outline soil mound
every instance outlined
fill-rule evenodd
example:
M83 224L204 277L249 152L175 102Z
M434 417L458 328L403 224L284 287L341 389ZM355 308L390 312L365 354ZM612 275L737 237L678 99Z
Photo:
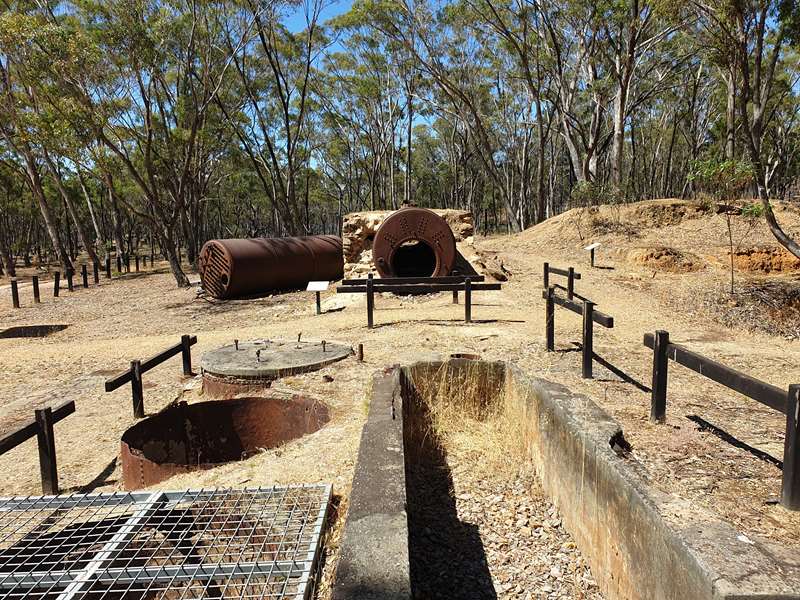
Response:
M701 258L689 252L684 252L668 246L657 246L651 247L635 248L629 252L627 258L628 262L646 267L658 271L670 273L685 273L697 271L705 267L705 263Z
M733 261L734 267L740 271L765 274L797 271L800 270L800 260L783 248L778 246L757 246L748 248L743 248L734 251Z

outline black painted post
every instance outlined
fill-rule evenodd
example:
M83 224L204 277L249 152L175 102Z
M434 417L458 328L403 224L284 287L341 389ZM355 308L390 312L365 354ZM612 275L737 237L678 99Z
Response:
M569 267L568 271L567 290L567 296L569 300L572 300L574 296L574 267Z
M97 261L93 261L93 278L94 284L98 285L100 280L99 275L99 265Z
M592 248L590 251L590 264L593 269L595 265L595 248Z
M140 271L140 258L137 253L137 255L135 257L135 271L138 272Z
M321 294L318 290L316 293L315 291L316 309L316 314L319 315L321 314Z
M363 362L364 360L364 352L363 343L359 343L358 345L357 354L357 358L358 362Z
M593 375L593 333L594 303L590 301L583 301L583 329L582 352L582 377L585 379L591 379Z
M190 335L182 335L181 339L181 343L182 349L181 348L183 367L183 374L186 376L192 376L191 352Z
M663 423L666 415L666 400L668 376L668 358L669 334L665 331L660 330L655 332L654 340L651 406L650 420L654 422Z
M555 307L553 299L554 291L554 286L548 286L546 300L546 350L550 352L554 351L555 326L554 321L555 311Z
M374 322L373 316L374 304L374 291L373 274L369 273L367 280L367 298L368 328L373 328Z
M51 407L35 410L35 418L37 425L37 436L42 486L42 493L45 495L57 495L59 492L55 446L53 427L52 412Z
M549 288L549 263L545 261L543 268L543 289L546 290Z
M787 421L784 450L781 502L787 510L800 510L800 385L791 385L788 392L787 403Z
M465 281L464 299L465 313L465 322L470 323L472 322L472 316L471 312L472 306L471 300L472 292L472 283L469 277Z
M130 368L131 376L131 383L133 406L133 413L135 418L142 418L145 416L144 411L143 385L142 381L141 364L139 360L133 360Z
M73 293L74 289L74 285L73 280L74 274L74 270L73 268L69 268L67 272L67 277L68 291Z
M12 278L11 282L12 302L13 308L20 308L20 304L18 286L18 282L16 278Z
M458 290L453 290L452 295L452 302L453 304L457 304L459 303Z
M105 274L107 279L111 279L112 278L111 265L111 260L110 256L107 256L105 260Z
M81 265L82 283L82 284L84 288L88 288L88 275L87 266L85 263Z
M60 286L60 272L56 271L54 274L54 297L58 297L59 296Z
M39 278L35 274L32 278L33 291L34 299L34 303L40 303L40 299Z
M118 254L116 258L116 262L117 270L118 273L122 273L122 259L120 255Z

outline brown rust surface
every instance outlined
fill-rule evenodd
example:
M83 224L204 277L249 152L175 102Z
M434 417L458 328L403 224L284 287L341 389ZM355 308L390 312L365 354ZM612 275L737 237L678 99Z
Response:
M121 454L124 489L138 489L157 483L174 475L243 459L263 449L274 448L292 440L317 431L329 421L329 411L325 404L307 397L296 395L288 399L276 397L254 397L189 404L181 402L135 424L124 433L121 443Z
M338 236L320 235L299 237L211 240L204 245L200 253L199 268L204 289L214 297L224 299L260 294L274 290L284 290L304 287L310 281L318 280L331 281L341 279L343 272L342 241Z
M456 259L456 247L454 235L446 221L431 210L414 207L406 207L395 212L385 219L375 236L373 248L373 263L382 277L424 276L445 276L451 273Z

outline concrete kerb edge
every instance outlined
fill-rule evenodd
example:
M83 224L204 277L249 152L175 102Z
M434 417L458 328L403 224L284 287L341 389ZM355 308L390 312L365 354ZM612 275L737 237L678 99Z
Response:
M514 365L506 364L506 397L521 401L528 429L526 436L528 454L539 475L544 491L559 509L563 523L589 561L596 581L609 599L638 600L800 600L800 559L787 549L742 534L716 516L676 496L658 491L649 483L645 469L627 450L620 424L587 397L570 392L566 387L526 375ZM405 510L405 475L402 422L402 377L417 365L435 367L444 361L421 362L389 369L374 378L368 419L363 431L334 590L333 600L352 598L391 600L411 597L408 557L408 525ZM375 560L376 553L389 560Z

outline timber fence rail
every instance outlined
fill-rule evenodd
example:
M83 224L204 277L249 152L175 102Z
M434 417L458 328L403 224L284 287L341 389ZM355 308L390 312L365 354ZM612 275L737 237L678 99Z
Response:
M376 293L392 293L400 295L437 293L449 291L453 292L453 303L458 304L458 292L464 292L465 322L472 323L472 293L476 291L502 290L501 283L483 283L484 277L479 275L469 276L389 278L375 279L371 273L366 279L346 279L342 281L342 285L336 288L336 293L364 293L367 297L367 319L369 328L374 328L374 299Z
M90 278L95 285L99 285L102 271L107 279L112 279L112 258L108 255L103 263L99 262L84 263L80 264L80 287L90 288ZM131 259L133 259L134 271L138 273L142 269L148 269L148 256L136 254L123 258L118 254L116 260L117 274L131 273ZM66 281L68 291L74 292L77 286L75 281L76 273L75 268L65 273L63 280L61 271L53 271L53 296L56 298L60 296L63 281ZM20 285L24 280L13 276L10 281L12 300L12 307L16 309L21 308L20 291ZM40 286L40 279L38 275L32 275L31 280L33 303L38 305L41 301ZM155 262L154 256L150 255L150 268L152 269Z
M131 361L129 370L105 381L105 392L111 392L128 383L131 384L133 408L134 418L141 418L145 417L142 375L148 371L178 354L182 355L183 376L192 376L191 351L191 346L197 343L197 336L183 335L180 343L170 347L158 354L145 360L135 360Z
M567 299L572 300L575 296L575 281L581 279L581 274L575 271L574 267L569 267L564 269L553 267L546 261L543 266L543 290L547 290L550 286L550 275L564 276L567 280L567 285L557 284L553 284L558 288L567 292ZM581 297L581 299L586 299Z
M680 345L670 342L668 332L661 330L644 335L644 345L653 350L653 367L650 418L652 422L663 423L666 417L667 390L669 362L671 360L703 376L729 388L778 412L786 415L781 496L781 503L789 510L800 511L800 385L791 385L786 390L762 381L690 350Z
M597 310L594 302L574 292L574 281L581 276L571 267L567 270L556 269L550 268L546 262L544 282L549 284L549 273L564 274L568 279L568 286L564 287L557 284L551 284L542 292L542 296L545 301L545 317L546 349L549 353L555 351L555 305L560 306L581 316L583 320L581 349L582 355L582 377L590 380L593 376L593 362L597 358L594 352L594 323L606 328L614 328L614 318ZM559 289L566 291L568 297L562 298L555 292ZM576 302L573 298L579 298L581 302Z
M75 412L75 401L68 401L54 408L48 407L35 410L33 420L18 428L0 437L0 455L4 454L33 437L37 436L42 488L43 495L55 495L59 494L55 441L53 425Z

